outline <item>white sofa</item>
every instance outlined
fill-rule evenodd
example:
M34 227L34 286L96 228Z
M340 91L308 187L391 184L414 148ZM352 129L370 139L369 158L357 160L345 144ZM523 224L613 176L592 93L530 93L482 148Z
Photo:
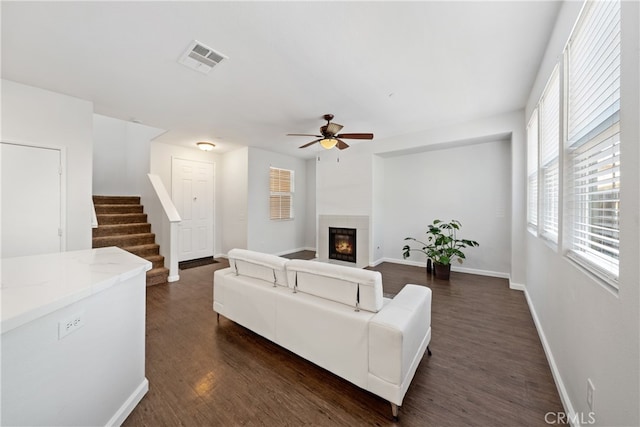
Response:
M390 401L393 417L397 418L399 408L431 338L431 290L423 286L407 284L393 299L383 298L382 278L379 272L305 260L290 260L272 255L234 248L228 254L230 267L215 272L213 292L214 296L213 309L218 315L222 315L364 389Z

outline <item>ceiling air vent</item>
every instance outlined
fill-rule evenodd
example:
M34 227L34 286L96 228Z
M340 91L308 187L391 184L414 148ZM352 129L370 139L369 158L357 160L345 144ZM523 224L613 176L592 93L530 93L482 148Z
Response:
M178 62L188 67L203 73L207 74L224 59L228 59L226 56L212 49L197 41L193 41L189 46L185 52L180 58Z

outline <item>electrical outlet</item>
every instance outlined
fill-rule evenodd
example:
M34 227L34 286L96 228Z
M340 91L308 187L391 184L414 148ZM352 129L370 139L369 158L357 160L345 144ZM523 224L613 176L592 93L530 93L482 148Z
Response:
M594 394L595 388L591 379L587 379L587 395L586 397L588 406L591 412L592 410L593 412L594 402Z
M84 312L80 312L64 320L60 321L58 325L59 333L59 340L63 338L69 334L76 331L84 326Z

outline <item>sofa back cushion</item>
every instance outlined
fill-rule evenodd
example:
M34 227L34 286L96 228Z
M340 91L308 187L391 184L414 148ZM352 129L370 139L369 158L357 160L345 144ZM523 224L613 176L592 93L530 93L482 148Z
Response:
M285 267L288 259L268 254L242 249L233 249L228 252L229 263L233 272L238 275L251 277L263 280L272 284L276 282L277 285L284 286L288 286L287 277Z
M289 287L296 287L300 291L355 307L357 301L360 309L375 312L379 311L383 305L382 278L379 272L319 262L302 260L289 260L286 267Z

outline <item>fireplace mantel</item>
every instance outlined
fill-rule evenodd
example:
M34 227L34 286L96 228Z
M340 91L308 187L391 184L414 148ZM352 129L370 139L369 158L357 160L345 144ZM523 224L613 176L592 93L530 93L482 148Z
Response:
M339 215L319 215L318 224L318 259L323 261L360 268L368 267L369 263L369 216ZM338 228L351 228L357 230L356 237L357 250L355 263L329 259L329 227Z

